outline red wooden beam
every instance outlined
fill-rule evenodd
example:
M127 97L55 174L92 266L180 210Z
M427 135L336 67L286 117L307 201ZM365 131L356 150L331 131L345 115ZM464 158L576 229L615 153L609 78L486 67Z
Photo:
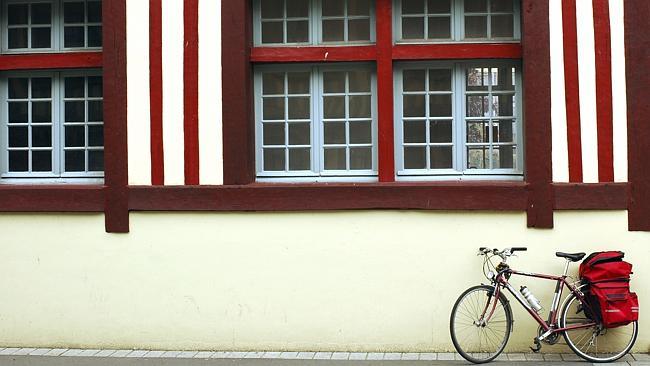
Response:
M149 37L150 43L149 47L150 63L150 127L151 173L151 177L152 185L164 185L164 155L163 132L163 85L162 62L162 0L150 0L149 13Z
M559 184L557 183L553 185L555 202L554 206L556 210L623 210L627 209L628 183L583 184L577 184L567 183Z
M199 142L198 119L198 90L199 86L198 81L199 63L198 59L199 53L199 34L198 30L199 0L185 0L184 7L184 117L184 153L185 185L199 185Z
M40 186L6 185L0 187L0 212L104 212L104 186L82 186L70 185Z
M375 46L332 46L330 47L254 47L251 51L251 61L258 63L313 62L359 61L372 61L376 59L377 52Z
M393 83L393 51L392 18L392 0L376 0L376 7L377 60L378 120L378 157L379 165L378 170L380 182L393 182L395 179L395 157L394 134L394 106Z
M463 43L461 44L402 44L393 46L393 58L397 60L417 60L440 59L520 59L522 56L522 46L517 43L498 44L488 43Z
M93 51L87 52L76 52L48 54L32 54L10 55L0 55L0 71L29 70L52 69L92 68L100 68L103 66L102 57L102 52Z
M613 132L612 76L611 51L610 17L609 10L609 0L593 0L593 8L595 43L595 61L597 73L596 72L597 110L597 128L598 150L599 182L614 182Z

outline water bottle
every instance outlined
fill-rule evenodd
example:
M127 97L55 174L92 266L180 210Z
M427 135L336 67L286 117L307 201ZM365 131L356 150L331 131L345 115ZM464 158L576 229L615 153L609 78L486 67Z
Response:
M520 290L521 294L522 294L529 304L536 312L540 312L543 308L540 302L526 286L522 286Z

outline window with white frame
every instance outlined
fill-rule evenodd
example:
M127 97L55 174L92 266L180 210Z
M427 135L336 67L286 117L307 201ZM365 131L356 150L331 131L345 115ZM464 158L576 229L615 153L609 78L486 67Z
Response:
M280 45L303 45L337 43L369 43L374 42L374 1L368 0L255 0L254 5L254 36L255 44L259 46Z
M521 110L521 78L518 64L509 63L479 62L475 63L461 62L399 63L396 68L396 156L398 176L516 175L521 175L523 171Z
M2 129L0 145L2 159L0 165L3 178L102 178L104 166L103 145L103 102L101 73L84 71L67 72L24 72L5 74L0 77L1 90L0 126Z
M55 52L65 50L92 49L99 49L102 45L102 18L101 1L97 0L4 0L2 4L2 51L10 53L33 52Z
M499 41L518 40L520 36L520 0L395 0L395 40L403 42L442 42L465 41L473 42L482 41Z
M262 66L257 68L255 73L256 109L257 172L259 178L280 177L330 177L373 176L377 175L376 142L377 138L374 70L368 65L338 65L334 66Z

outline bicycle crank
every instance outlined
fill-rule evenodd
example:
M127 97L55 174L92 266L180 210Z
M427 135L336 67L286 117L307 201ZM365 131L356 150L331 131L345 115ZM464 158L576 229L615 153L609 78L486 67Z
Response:
M549 345L554 345L558 343L560 339L560 333L556 332L551 333L547 334L549 332L545 332L542 327L538 327L538 338L536 339L541 339L541 341Z

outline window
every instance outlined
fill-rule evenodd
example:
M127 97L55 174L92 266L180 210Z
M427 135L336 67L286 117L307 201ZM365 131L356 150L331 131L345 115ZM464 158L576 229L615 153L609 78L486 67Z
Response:
M93 48L100 48L102 37L101 1L94 0L28 1L13 0L2 2L2 18L3 30L2 51L7 52L46 52Z
M368 0L258 0L254 2L255 10L255 45L303 45L337 43L369 43L374 42L374 1Z
M102 76L97 72L22 72L3 75L0 81L2 88L1 126L3 139L0 143L2 150L2 178L54 178L103 177L103 121Z
M375 75L369 65L355 65L319 66L263 66L257 68L255 76L257 131L257 169L259 177L306 177L369 176L376 175L376 136Z
M430 175L468 175L487 174L496 175L521 174L523 161L520 150L522 131L520 112L521 80L518 66L510 63L490 63L486 62L470 63L463 62L451 63L429 62L430 63L402 64L396 68L397 91L396 96L397 168L399 176Z
M520 36L519 16L520 12L520 2L515 0L395 0L397 5L395 13L395 37L397 41L411 42L416 41L431 41L435 42L456 41L467 41L518 40Z

